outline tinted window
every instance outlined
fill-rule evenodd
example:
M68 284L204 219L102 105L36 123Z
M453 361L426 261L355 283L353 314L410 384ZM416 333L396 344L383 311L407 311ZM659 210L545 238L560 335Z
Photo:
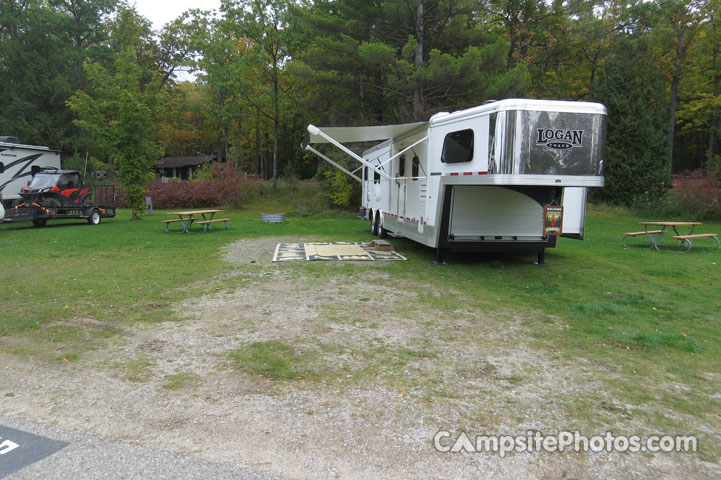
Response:
M473 153L474 135L472 129L467 129L447 134L444 140L443 149L441 159L442 163L457 163L468 162L473 159Z
M405 175L405 164L406 160L404 155L399 156L399 164L398 177L404 177Z
M380 174L378 171L374 170L374 183L380 183L381 177L380 178Z
M497 117L497 113L491 113L489 120L489 136L488 134L489 141L488 145L489 159L489 167L488 169L489 173L496 173L495 148L496 115Z
M418 156L414 156L412 160L412 170L411 175L415 180L419 175L419 158Z

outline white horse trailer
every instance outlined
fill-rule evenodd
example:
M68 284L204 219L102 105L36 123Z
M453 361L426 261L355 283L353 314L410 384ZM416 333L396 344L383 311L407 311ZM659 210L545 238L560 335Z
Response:
M428 122L374 127L341 127L319 128L309 124L305 147L362 182L362 206L373 234L383 237L388 234L405 237L438 250L439 261L443 251L525 251L538 253L539 263L543 263L544 248L554 248L559 235L583 240L587 188L604 186L603 165L605 142L606 108L598 103L520 99L509 99L491 102L462 111L435 114ZM351 172L311 146L318 143L331 143L359 162L361 167ZM343 142L365 142L385 140L359 155L344 146Z
M9 209L14 201L21 199L20 192L34 174L44 168L61 169L60 153L43 146L22 145L15 137L0 137L0 197Z

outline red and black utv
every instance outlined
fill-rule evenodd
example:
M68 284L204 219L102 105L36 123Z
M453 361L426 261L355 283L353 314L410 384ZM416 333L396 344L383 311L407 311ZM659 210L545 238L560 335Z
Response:
M103 217L115 217L114 185L86 185L80 172L72 170L42 169L35 173L27 185L22 187L20 193L21 199L16 200L12 208L7 210L5 220L10 222L31 220L35 226L44 226L48 219L59 219L80 218L87 219L89 224L98 225Z

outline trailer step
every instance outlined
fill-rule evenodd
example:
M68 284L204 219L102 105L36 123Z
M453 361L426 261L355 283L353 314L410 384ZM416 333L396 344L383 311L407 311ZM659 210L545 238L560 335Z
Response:
M394 251L394 247L388 242L385 240L373 240L373 241L369 243L369 247L370 247L375 251Z

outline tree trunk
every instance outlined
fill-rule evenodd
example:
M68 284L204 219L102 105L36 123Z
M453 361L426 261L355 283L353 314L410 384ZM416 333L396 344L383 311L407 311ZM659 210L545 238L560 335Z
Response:
M420 0L416 11L415 28L415 33L417 42L417 46L415 54L415 67L416 77L414 89L413 110L413 120L418 121L423 120L425 115L425 103L423 95L423 85L418 74L422 66L424 58L424 0Z
M234 158L234 165L237 169L240 167L240 151L242 138L241 137L242 122L239 118L236 130L236 146Z
M676 52L676 59L672 76L670 102L669 123L667 145L667 176L665 180L665 186L670 187L672 186L673 151L674 143L675 127L678 104L678 91L682 73L682 69L688 49L688 25L680 24L674 27L677 35Z
M274 71L273 80L274 114L274 126L273 149L273 161L272 170L273 180L272 185L275 190L277 186L278 156L279 119L279 79L278 62L277 57L274 57L273 67Z
M256 172L262 178L264 178L264 172L261 151L261 143L260 120L260 110L256 108L256 129L255 127L256 136Z
M272 178L272 152L270 134L266 129L265 133L264 144L263 161L264 167L264 179L268 180Z
M709 129L706 156L705 154L707 165L711 161L714 155L715 145L719 121L719 111L717 107L712 107ZM718 43L714 43L713 47L711 71L718 72L718 60L721 49ZM716 99L721 93L721 73L716 73L714 77L713 98ZM714 21L713 15L710 20L713 25L713 39L717 39L717 25Z

